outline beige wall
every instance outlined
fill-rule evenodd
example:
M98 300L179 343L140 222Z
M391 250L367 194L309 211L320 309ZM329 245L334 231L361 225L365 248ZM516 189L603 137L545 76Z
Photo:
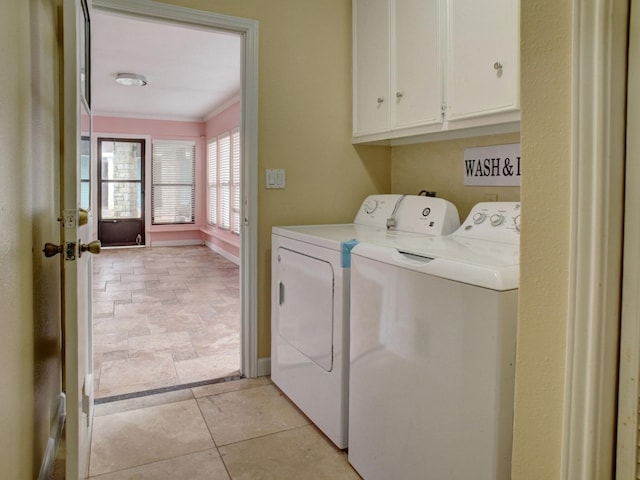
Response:
M388 149L368 147L354 148L351 143L351 2L343 0L304 1L293 0L163 0L167 3L218 13L259 20L259 81L258 216L258 329L259 357L270 357L270 233L273 225L348 222L352 220L363 198L368 194L390 192L390 166ZM268 190L264 189L264 169L283 168L286 172L286 190Z
M41 251L44 242L58 240L56 189L53 182L57 155L56 67L55 0L10 0L4 2L0 23L0 63L6 67L0 70L0 168L3 173L0 178L0 315L2 332L0 337L0 464L3 478L28 479L37 476L61 390L60 377L60 308L58 260L44 259Z
M436 191L438 196L455 203L462 223L471 209L478 202L487 201L487 195L496 195L499 201L520 201L520 187L478 187L464 186L463 182L464 166L463 161L465 148L516 143L521 141L518 133L418 144L392 148L392 193L415 194L422 190Z
M522 108L521 146L523 158L527 159L523 166L522 197L521 270L516 378L515 421L513 479L560 479L560 452L561 448L568 303L569 230L571 130L572 1L542 0L534 2L521 2L522 52L521 88Z
M2 307L2 334L0 338L0 406L0 463L3 467L3 474L11 478L31 478L32 415L31 407L33 396L31 381L33 377L32 308L30 295L31 285L29 242L30 232L29 165L20 161L28 147L25 136L28 124L29 86L28 25L28 3L14 0L3 6L3 14L0 18L0 62L13 67L0 69L0 167L4 173L0 177L0 241L0 303Z

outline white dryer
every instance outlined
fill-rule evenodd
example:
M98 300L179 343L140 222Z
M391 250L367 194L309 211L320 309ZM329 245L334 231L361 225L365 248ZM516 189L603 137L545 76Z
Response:
M352 224L274 227L272 233L272 292L271 375L274 382L339 448L346 448L348 441L348 403L350 251L359 242L365 241L377 244L393 244L400 237L421 237L446 234L454 231L460 223L456 207L445 199L417 196L389 195L374 195L365 199Z
M495 202L477 204L454 235L443 237L404 238L392 247L361 243L353 249L351 271L349 461L365 480L387 480L394 477L409 480L500 480L510 478L519 260L520 203Z

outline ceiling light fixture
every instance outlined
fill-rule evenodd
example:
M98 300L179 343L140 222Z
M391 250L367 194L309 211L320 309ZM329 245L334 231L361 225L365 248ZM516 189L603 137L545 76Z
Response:
M121 85L130 86L143 86L147 85L147 78L143 75L131 73L118 73L116 78L116 82Z

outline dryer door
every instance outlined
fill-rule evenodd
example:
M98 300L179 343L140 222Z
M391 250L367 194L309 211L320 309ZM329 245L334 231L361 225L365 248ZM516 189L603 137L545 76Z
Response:
M277 250L277 260L276 264L278 284L273 287L278 289L277 296L277 327L279 335L309 359L327 371L331 371L333 366L334 290L334 271L332 265L327 261L306 255L282 247Z

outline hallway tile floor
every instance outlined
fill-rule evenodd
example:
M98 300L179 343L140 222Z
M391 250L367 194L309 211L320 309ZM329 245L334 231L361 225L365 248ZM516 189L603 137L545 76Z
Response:
M170 247L103 249L100 255L94 256L93 295L94 323L93 327L94 363L94 386L96 399L238 375L240 360L240 320L239 267L204 246L181 247Z
M256 379L244 379L96 405L90 465L90 478L98 480L158 479L195 480L278 480L300 479L319 480L356 480L360 478L348 463L346 452L337 449L273 384L267 376Z

